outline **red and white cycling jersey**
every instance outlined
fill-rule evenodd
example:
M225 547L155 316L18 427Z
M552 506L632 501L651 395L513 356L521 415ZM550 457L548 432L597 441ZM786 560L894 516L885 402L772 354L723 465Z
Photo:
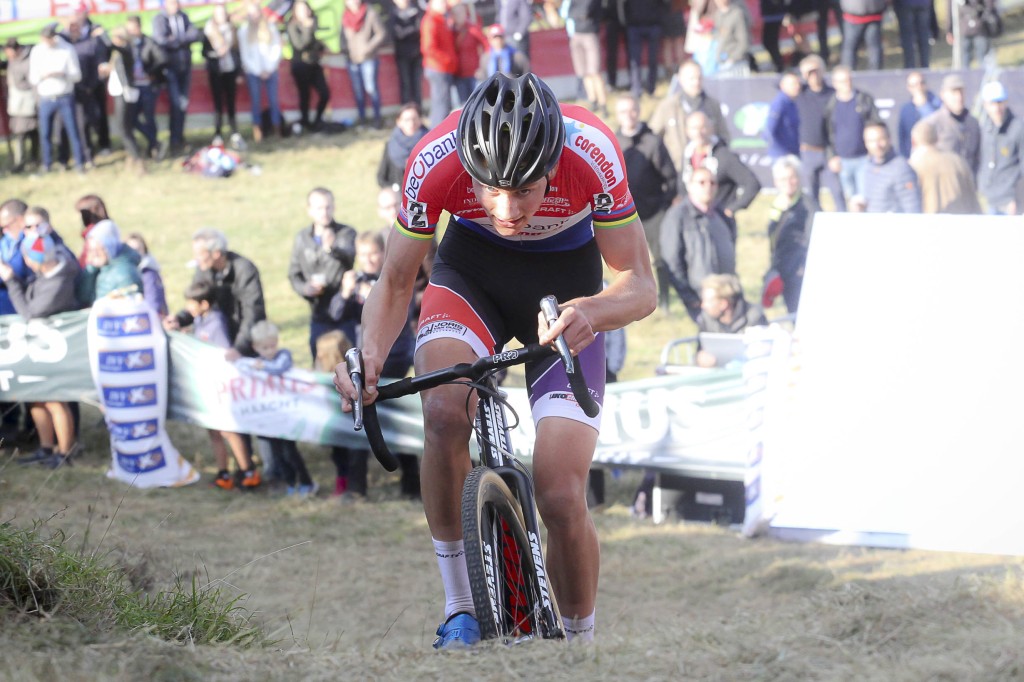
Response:
M395 224L400 233L416 239L431 239L443 210L447 210L460 224L488 239L509 248L527 251L561 251L577 248L593 238L594 230L621 227L638 219L628 186L622 154L614 135L600 119L579 106L562 104L561 108L566 132L565 145L547 194L539 209L524 229L512 237L498 235L473 191L472 178L462 165L456 150L456 131L460 111L453 112L421 140L411 153L406 169L401 208Z

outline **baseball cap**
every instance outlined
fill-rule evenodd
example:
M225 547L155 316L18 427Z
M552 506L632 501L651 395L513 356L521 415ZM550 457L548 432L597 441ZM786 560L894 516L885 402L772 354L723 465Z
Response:
M41 36L48 38L52 38L56 36L59 32L60 26L58 22L50 22L44 26L41 32Z
M962 77L956 74L950 74L943 78L941 88L942 91L953 90L961 90L965 89L965 83Z
M23 240L21 247L22 255L27 259L38 264L44 263L52 260L56 249L56 245L54 239L49 235L34 235Z
M491 24L487 29L487 37L504 37L505 33L503 27L499 24Z
M992 81L984 85L982 92L982 97L985 102L1003 102L1007 100L1008 96L1005 86L1000 81Z

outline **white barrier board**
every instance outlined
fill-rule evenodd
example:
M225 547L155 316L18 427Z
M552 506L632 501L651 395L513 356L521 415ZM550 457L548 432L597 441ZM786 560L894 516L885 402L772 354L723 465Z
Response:
M1024 219L1012 217L822 214L816 217L797 327L798 371L765 463L766 493L776 501L771 533L785 537L841 543L1024 555L1024 521L1019 514L1019 491L1024 481L1024 316Z

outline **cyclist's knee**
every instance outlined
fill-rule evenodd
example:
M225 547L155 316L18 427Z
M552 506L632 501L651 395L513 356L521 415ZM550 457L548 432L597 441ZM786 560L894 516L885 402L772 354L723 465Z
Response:
M469 417L467 416L465 403L446 399L444 395L434 394L425 396L423 403L423 412L424 426L427 436L435 440L465 439L470 427Z
M550 527L565 526L578 522L586 516L586 491L585 486L581 486L569 481L559 481L551 485L546 485L536 491L536 500L539 511L546 525Z

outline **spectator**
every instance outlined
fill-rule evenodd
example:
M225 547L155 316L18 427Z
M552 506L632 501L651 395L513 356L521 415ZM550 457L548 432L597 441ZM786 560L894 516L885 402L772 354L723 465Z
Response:
M257 0L247 0L245 7L245 18L238 30L238 39L241 63L250 96L253 140L257 143L262 142L265 132L283 133L281 111L279 101L279 66L281 58L281 38L276 26L271 24L261 9ZM266 94L269 117L270 131L263 130L262 103L262 93Z
M846 211L846 203L838 175L828 167L829 128L826 111L836 91L825 82L825 62L819 55L809 55L800 61L800 70L805 84L795 101L799 112L800 122L800 168L803 175L802 180L805 191L820 205L820 192L823 184L830 191L836 211Z
M959 155L966 161L974 173L978 173L980 162L980 152L981 132L979 123L965 106L964 81L959 75L952 74L944 77L939 95L943 106L925 119L934 125L938 136L937 149L951 151Z
M662 39L662 64L666 73L676 73L679 67L687 57L685 49L685 34L686 30L685 15L688 3L684 0L668 0L668 6L663 24Z
M3 231L0 235L0 264L9 267L13 270L13 276L23 280L28 279L31 273L24 261L21 251L21 245L24 238L25 224L25 216L28 206L22 201L18 199L9 199L0 204L0 227ZM11 315L17 313L11 301L6 283L0 286L0 315Z
M570 55L574 73L581 82L591 109L603 116L607 115L607 94L604 82L600 74L600 49L598 35L602 14L601 0L568 0L562 4L562 14L569 39Z
M483 74L483 58L489 53L490 45L480 26L471 16L469 6L461 2L452 6L450 12L455 33L455 41L458 63L455 79L455 87L460 106L467 100L477 83L477 76Z
M894 0L893 6L898 22L901 46L903 54L904 69L928 69L930 64L931 15L934 4L932 0Z
M771 59L775 71L781 74L785 68L785 63L780 48L780 35L783 24L788 14L789 4L783 0L760 0L759 4L762 23L761 41Z
M354 266L356 230L347 225L336 222L334 218L335 207L333 194L326 188L316 187L307 194L307 213L312 222L310 226L302 229L295 238L288 270L288 279L294 291L309 303L311 312L309 346L312 358L316 358L316 338L338 326L328 313L330 302L341 286L343 274Z
M218 296L216 285L211 279L194 280L185 290L186 309L173 316L164 319L164 327L169 331L191 328L191 332L197 339L228 351L228 359L237 359L232 352L227 320L223 311L217 307ZM236 487L243 489L253 489L261 485L261 475L254 467L247 438L242 434L214 429L207 429L219 473L210 484L225 490L230 490ZM233 478L228 471L229 445L237 466L236 474Z
M738 277L733 273L707 275L701 282L701 302L700 313L696 321L699 332L737 334L742 333L747 327L766 325L767 321L761 308L746 301ZM698 346L695 362L698 366L707 368L720 366L720 361L714 355ZM799 190L799 174L793 172L793 184Z
M147 155L151 158L156 158L159 154L155 113L156 109L156 102L160 86L165 82L166 56L161 47L151 38L142 34L141 21L138 16L129 16L126 25L133 57L133 71L131 75L131 85L139 91L139 99L136 119L132 125L142 133L148 144Z
M412 150L428 131L422 120L418 104L408 103L401 108L397 117L395 126L385 146L377 173L378 187L392 187L398 191L402 183L407 162Z
M361 0L346 0L342 19L340 52L348 60L348 71L361 125L366 122L366 99L369 98L374 114L373 127L379 129L383 124L381 116L381 100L379 87L378 70L379 63L378 54L387 36L385 27L376 9Z
M632 0L625 4L625 19L629 60L630 84L631 92L638 100L643 92L653 97L655 88L660 55L660 45L662 26L665 16L667 0ZM647 74L645 83L641 77L641 63L644 59L644 47L646 47Z
M36 96L29 78L29 65L30 47L20 45L16 37L9 37L5 43L4 52L7 62L7 112L9 119L9 135L12 166L11 172L17 174L25 169L27 159L25 142L33 136L38 126ZM38 151L33 144L33 151Z
M115 223L108 219L96 223L89 232L87 238L87 263L77 285L77 297L82 306L89 307L98 299L112 293L121 292L128 293L133 286L137 293L144 294L143 282L137 267L142 259L134 250L122 243L119 231Z
M827 103L825 112L830 154L829 169L838 175L847 202L851 196L861 196L865 193L861 183L862 171L867 162L864 132L867 125L881 120L872 96L853 87L851 69L841 65L832 70L832 84L835 89L834 97Z
M917 122L942 108L942 103L938 96L929 90L921 71L913 71L907 75L906 83L907 89L910 94L910 100L903 104L899 112L898 125L898 135L899 151L902 156L909 159L911 152L911 131Z
M333 373L336 366L344 362L344 355L352 346L349 337L339 330L332 330L321 335L316 341L315 369L320 372ZM331 458L336 470L336 479L333 497L343 497L348 491L348 482L354 465L363 471L357 473L360 480L365 480L365 472L368 454L365 450L353 450L343 446L331 446ZM355 499L354 493L344 499Z
M34 276L30 279L17 276L13 268L5 263L0 264L0 276L10 294L10 299L17 313L26 319L39 318L78 309L74 294L74 284L79 272L78 264L66 251L59 248L52 236L35 234L22 241L20 249L23 261ZM29 411L35 424L40 446L36 451L18 460L21 464L38 463L51 468L56 468L70 461L77 451L74 420L69 403L55 401L30 403Z
M299 97L300 124L304 130L322 130L324 113L330 101L330 92L321 61L327 46L315 36L319 28L316 15L305 0L301 0L293 6L293 13L287 27L287 32L292 51L290 66L291 72ZM310 120L311 93L314 89L317 94L318 99L314 119Z
M0 277L6 285L15 312L26 319L44 318L58 313L76 310L79 306L74 294L76 281L80 272L77 262L52 234L27 233L19 246L23 263L31 275L19 277L14 268L6 263L0 263ZM68 452L67 448L61 447L61 452Z
M378 194L377 205L377 211L378 215L381 219L382 229L388 230L393 226L398 216L401 200L398 190L390 186L381 188Z
M58 253L61 258L78 262L74 254L51 224L49 212L41 206L32 206L25 211L23 220L24 230L24 240L32 239L39 235L51 237L55 243ZM78 267L75 272L80 272L82 267Z
M1024 160L1024 122L1011 111L1007 104L1008 92L1000 81L991 81L982 88L982 97L985 112L981 120L980 166L978 174L978 185L989 213L1015 215L1019 213L1019 207L1015 200L1014 188L1024 175L1022 164Z
M103 28L99 27L95 30L102 40L109 43L109 61L99 65L100 74L107 78L106 87L114 102L114 119L126 151L125 168L139 175L145 174L145 168L140 149L134 136L134 123L137 117L139 96L139 91L131 85L131 75L134 70L134 57L130 48L128 34L124 27L116 27L107 38Z
M863 42L867 52L868 68L875 71L881 70L883 61L882 28L882 18L886 8L886 0L840 0L843 17L843 32L842 65L853 71L856 67L858 50Z
M29 82L35 87L39 100L39 128L42 151L42 173L50 172L52 159L52 146L51 135L54 116L59 115L69 138L78 173L85 173L85 160L76 120L73 91L74 86L81 78L77 56L68 44L57 35L57 23L49 23L42 29L40 42L32 49L29 59Z
M423 57L420 48L421 37L420 30L423 12L418 3L411 0L394 0L387 20L388 30L392 39L399 82L399 101L422 104Z
M85 268L87 264L89 243L87 238L90 230L100 221L110 219L110 216L102 199L98 195L90 194L82 197L76 202L74 208L80 215L83 227L81 234L83 242L83 249L78 259L81 267Z
M107 118L107 88L106 77L101 73L90 93L93 101L89 107L96 117L94 130L97 136L97 145L99 149L99 156L105 156L110 152L111 144L109 122ZM76 6L72 18L72 23L77 25L79 30L78 39L83 41L87 36L96 38L99 26L89 18L89 4L85 0L81 0ZM103 63L109 59L109 46L101 40L94 40L96 52L97 63ZM69 33L74 37L74 32L69 29Z
M486 58L485 75L492 75L498 72L511 76L518 76L529 71L529 61L525 54L506 42L504 30L498 23L487 28L487 38L489 47Z
M862 172L864 177L862 181L863 195L856 198L857 207L867 212L876 213L920 213L922 209L920 191L916 176L906 159L896 154L892 148L888 130L884 123L874 122L865 126L864 137L868 158Z
M619 125L616 135L626 166L626 173L633 187L633 197L637 212L643 224L645 234L657 276L659 291L659 304L666 312L669 307L669 282L668 271L660 255L659 230L666 211L676 196L676 171L665 145L640 118L639 102L631 94L619 97L616 106L616 115Z
M225 4L216 4L211 17L204 26L203 52L214 109L214 137L223 137L223 120L226 113L231 143L236 147L240 146L241 139L238 132L236 116L237 80L241 72L241 60L237 30L230 18Z
M922 213L941 213L969 215L981 213L974 176L964 160L952 152L940 151L935 147L937 136L933 125L927 121L919 121L912 129L913 151L908 161L917 177L921 195Z
M687 146L684 152L684 165L681 177L683 185L687 185L696 167L709 169L718 184L713 203L729 218L735 218L736 212L747 208L753 202L761 188L760 183L754 174L730 148L716 137L706 114L698 111L690 114L686 120ZM735 242L736 235L732 235Z
M781 77L778 92L770 104L763 135L768 142L767 154L773 160L786 155L800 156L800 123L799 110L795 102L801 91L802 85L798 76L792 73L786 73Z
M529 27L533 20L532 0L496 0L497 14L497 22L502 27L511 47L525 55L528 60L530 53L530 44Z
M711 172L706 167L694 170L687 188L687 197L669 208L661 225L660 236L661 255L667 267L670 281L692 318L696 320L700 311L701 302L700 289L703 278L710 274L735 273L736 257L734 238L736 231L734 222L713 205L716 182Z
M750 28L747 14L738 2L731 0L715 0L717 11L714 33L717 43L717 76L734 77L747 77L750 73L748 57L750 50Z
M663 139L678 172L683 172L683 155L687 142L685 130L686 116L698 110L706 114L715 133L725 144L729 144L729 132L718 100L706 94L703 88L703 80L701 68L696 62L688 61L681 66L677 75L678 90L669 87L669 92L658 104L649 122L650 129Z
M458 57L455 46L455 35L448 22L447 9L447 0L430 0L421 25L421 50L425 75L430 87L430 118L432 125L437 125L452 111L451 92L458 66Z
M691 54L693 60L701 66L703 74L707 76L713 76L717 69L716 57L717 53L714 37L714 3L710 0L697 0L692 2L687 20L687 26L684 46L687 52Z
M166 300L165 290L159 265L153 256L149 253L148 246L142 234L137 232L132 232L124 242L135 251L140 257L138 268L142 280L144 298L149 305L162 319L167 315L169 311Z
M618 76L620 55L626 42L626 35L624 9L624 2L620 0L601 0L603 10L602 19L605 31L605 67L608 87L613 90L618 89Z
M967 69L971 68L974 59L980 67L985 65L985 59L991 52L992 44L982 19L984 12L996 12L996 0L959 0L955 10L951 0L946 1L946 42L955 49L960 49L960 68ZM953 19L955 14L959 19L959 47L954 44Z
M383 263L385 245L383 231L361 232L356 239L356 262L359 269L347 271L343 276L341 289L331 302L331 316L346 326L346 322L352 320L358 322L361 318L364 301L379 277ZM403 378L412 366L416 340L415 325L418 318L417 303L427 282L417 276L417 284L405 324L383 365L380 377L396 379ZM401 495L411 499L420 497L419 463L417 457L409 454L397 454L402 473L400 483ZM350 473L347 488L357 494L366 495L365 463L369 453L352 451L354 473ZM361 345L361 327L354 340Z
M225 357L232 362L240 356L252 357L251 330L255 323L265 318L264 296L258 270L250 260L228 249L227 239L222 233L211 228L202 228L194 233L192 240L193 254L197 267L192 283L207 282L213 285L215 307L225 315L231 348ZM175 317L165 318L165 328L177 329Z
M273 324L265 319L255 324L252 330L252 344L259 357L253 358L239 358L235 363L243 373L263 372L271 376L280 376L292 368L292 355L287 349L279 348L279 329ZM272 459L282 469L287 486L286 495L306 498L315 496L319 488L312 480L303 457L295 441L274 437L268 437L260 439L267 442L272 452Z
M771 260L769 273L765 275L766 292L772 288L772 280L777 276L782 284L781 291L788 313L795 313L798 306L812 225L818 206L815 200L801 191L800 174L801 160L794 156L786 156L776 160L772 167L773 180L777 193L769 211L768 233ZM775 294L770 294L761 300L765 307L772 306Z
M179 0L164 0L163 7L154 17L152 23L152 38L164 51L166 62L164 73L169 101L169 129L170 133L168 151L173 157L185 153L184 130L190 94L192 62L191 55L191 44L201 40L200 32L191 22L187 14L181 10Z
M68 24L67 31L60 35L75 51L78 61L81 78L75 83L73 91L77 130L87 168L93 166L94 158L101 148L108 154L110 145L108 123L106 119L106 101L105 90L107 85L99 70L100 64L108 61L109 51L92 32L96 27L87 20L87 14L75 12ZM60 154L62 162L68 159L68 139L64 130L60 129L62 136ZM104 130L106 134L105 146L93 143L93 136L101 139ZM103 89L102 109L96 94L96 89Z

